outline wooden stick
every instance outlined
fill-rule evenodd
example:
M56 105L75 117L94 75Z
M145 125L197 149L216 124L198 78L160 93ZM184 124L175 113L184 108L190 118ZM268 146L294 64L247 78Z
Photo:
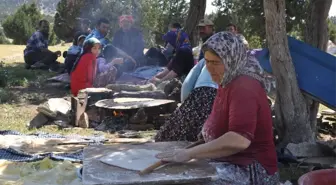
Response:
M160 160L160 161L157 162L146 168L138 173L140 175L144 175L150 173L155 170L155 169L168 163L169 162L165 162ZM191 148L204 143L204 140L200 140L191 144L184 148L186 149Z

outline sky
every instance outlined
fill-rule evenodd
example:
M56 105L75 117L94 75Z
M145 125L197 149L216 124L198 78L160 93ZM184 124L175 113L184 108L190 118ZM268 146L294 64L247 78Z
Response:
M216 7L215 7L211 5L212 1L213 0L209 0L207 1L206 14L209 14L216 11ZM332 4L329 12L329 16L336 16L336 0L332 0Z

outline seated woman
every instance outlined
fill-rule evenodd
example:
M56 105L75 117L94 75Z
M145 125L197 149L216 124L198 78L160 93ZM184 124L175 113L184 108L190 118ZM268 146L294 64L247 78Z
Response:
M214 35L204 44L202 49L205 53L206 66L213 80L220 85L214 103L211 113L203 127L202 133L205 143L189 149L184 149L158 154L157 157L163 161L172 162L184 162L194 159L212 159L219 175L219 179L208 184L228 184L274 185L279 182L279 176L277 172L277 160L275 148L273 140L271 110L268 104L265 88L267 81L265 81L263 72L257 60L249 61L253 58L248 58L245 46L236 36L229 32L221 32Z
M187 75L194 65L194 61L192 51L191 45L187 34L181 30L179 29L175 29L177 30L172 30L163 36L163 39L172 46L174 47L175 53L173 57L167 66L165 70L159 73L149 81L155 84L158 84L164 81L172 79L177 77L181 77Z
M181 95L182 105L174 111L166 121L164 125L160 129L155 137L155 141L197 141L197 136L200 132L202 128L203 124L211 112L213 102L215 98L218 85L212 81L211 77L205 66L205 60L201 60L198 64L194 66L187 76L182 85Z
M111 52L111 51L110 47L114 47L112 45L108 45L104 47L102 56L97 58L97 74L94 85L96 87L105 87L106 85L114 83L117 78L118 72L118 70L116 66L119 65L123 64L124 60L123 58L114 58L115 54L116 53Z
M73 44L68 50L68 51L63 53L63 57L65 58L64 64L65 62L65 68L69 75L71 71L76 60L80 54L83 46L83 42L84 42L86 36L84 35L79 35L74 39L74 43Z
M101 45L99 40L95 38L91 38L84 42L83 51L83 52L77 59L77 60L74 65L72 71L70 75L71 80L70 85L72 94L77 97L78 92L83 89L93 87L94 81L96 76L97 66L96 62L96 58L99 54Z

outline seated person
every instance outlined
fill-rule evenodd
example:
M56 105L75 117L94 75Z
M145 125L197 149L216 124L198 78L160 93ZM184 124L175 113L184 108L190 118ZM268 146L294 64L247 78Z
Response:
M85 41L91 38L95 38L99 40L103 48L104 47L110 42L106 39L106 37L108 33L110 28L110 24L108 20L106 18L102 18L97 21L96 28L86 37Z
M216 94L218 86L215 82L213 82L209 73L206 68L205 63L204 59L194 66L187 76L182 85L181 94L181 99L182 103L180 107L175 110L166 120L164 124L157 133L155 137L155 142L176 141L196 141L199 133L200 133L204 123L210 114L212 109L213 104Z
M238 30L236 25L232 23L229 23L227 26L227 31L228 31L234 34L239 38L240 38L244 45L248 48L249 48L249 46L248 42L245 37L241 34L238 33Z
M63 57L65 57L65 62L64 60L65 66L65 68L69 75L71 71L75 62L79 55L80 55L83 44L84 41L86 36L84 35L80 35L75 38L74 41L73 45L68 49L68 51L63 53Z
M183 31L177 28L175 32L175 30L170 31L163 36L163 39L172 46L174 47L174 55L173 57L165 69L150 80L153 84L158 84L164 81L172 79L178 77L186 76L194 65L194 61L192 51L191 45L187 34Z
M100 52L100 49L101 45L98 39L94 38L90 38L84 42L83 51L83 53L79 56L74 65L70 75L71 82L70 83L71 91L74 96L78 96L77 95L80 90L93 87L94 82L96 75L97 68L96 59Z
M173 53L174 49L170 44L166 42L165 45L166 46L162 49L159 47L155 48L155 47L150 48L146 53L145 55L146 57L146 64L149 65L167 66L168 62L170 61L173 56ZM174 23L170 25L170 31L177 31L177 29L181 29L181 25L178 23Z
M205 143L189 149L182 149L173 151L169 151L156 155L161 161L180 163L186 162L192 159L201 160L212 160L212 165L217 169L218 179L212 182L206 183L208 185L220 184L222 185L226 184L235 185L239 184L260 185L277 185L279 182L279 176L277 166L277 159L275 147L273 140L272 121L271 111L267 101L265 80L260 65L257 60L249 61L247 54L246 48L237 36L229 32L219 32L207 40L202 47L205 55L206 66L212 78L219 86L210 115L205 122L202 129L202 136Z
M145 65L144 64L144 45L145 45L143 37L141 31L133 27L133 23L134 21L132 16L130 15L123 15L119 17L119 24L121 28L114 34L112 42L112 45L119 49L123 51L128 55L132 57L137 63L137 66L133 67L130 67L130 69L124 69L127 70L131 70L135 68L136 67ZM133 63L129 63L130 66Z
M37 31L30 37L27 43L27 45L24 51L24 60L26 64L26 68L28 69L32 68L39 69L48 69L52 71L57 70L58 70L59 64L56 60L57 60L57 58L61 56L61 51L57 51L55 52L51 51L48 49L49 27L49 22L46 20L41 20L38 25L39 27Z
M114 83L117 77L118 73L117 65L122 65L125 59L121 58L114 58L115 54L111 49L112 45L107 45L103 50L103 55L97 58L97 73L95 82L94 86L97 87L105 87L106 85Z

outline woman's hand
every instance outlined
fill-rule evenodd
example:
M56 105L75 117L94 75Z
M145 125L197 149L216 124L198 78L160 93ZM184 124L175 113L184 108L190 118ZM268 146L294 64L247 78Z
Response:
M116 58L112 60L113 65L123 64L124 60L123 58Z
M180 149L172 151L157 154L156 157L156 158L160 159L165 162L173 162L178 163L187 162L191 160L192 159L188 151L188 149Z
M161 81L161 80L155 77L154 77L150 80L149 81L154 84L155 84L155 85L160 83Z

